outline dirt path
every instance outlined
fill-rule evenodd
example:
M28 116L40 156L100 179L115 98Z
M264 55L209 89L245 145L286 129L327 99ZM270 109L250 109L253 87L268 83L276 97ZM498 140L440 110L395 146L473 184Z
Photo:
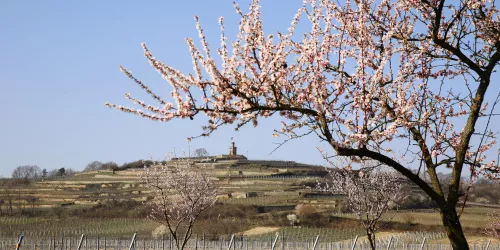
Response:
M252 236L265 234L275 232L279 230L281 228L279 227L256 227L249 230L245 231L240 234L243 234L245 236Z

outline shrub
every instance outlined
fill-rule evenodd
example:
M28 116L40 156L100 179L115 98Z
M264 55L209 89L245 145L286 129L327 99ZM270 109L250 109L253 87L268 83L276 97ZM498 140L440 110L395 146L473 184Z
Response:
M328 220L324 219L327 217L321 213L313 206L309 205L300 204L296 206L296 211L299 216L299 218L301 225L306 226L318 227L325 226L328 222Z
M426 195L422 194L412 194L401 203L399 204L399 208L402 209L426 209L437 208L437 204L431 199Z

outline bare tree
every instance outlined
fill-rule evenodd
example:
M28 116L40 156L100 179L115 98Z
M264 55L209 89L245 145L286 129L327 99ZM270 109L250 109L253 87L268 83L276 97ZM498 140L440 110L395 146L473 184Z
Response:
M187 160L177 160L169 166L158 163L146 168L144 174L141 175L141 179L145 182L147 188L154 192L154 197L152 201L152 211L149 218L166 226L175 243L176 248L180 250L185 248L187 242L191 236L193 227L198 217L215 203L217 190L213 182L203 169L197 169L190 164Z
M194 156L197 157L205 157L209 155L208 151L204 148L199 148L195 150L194 151Z
M9 215L12 215L13 213L13 196L11 195L7 195L5 198L7 204L7 208Z
M88 164L87 165L83 171L86 172L90 171L94 171L102 169L102 167L104 163L103 163L99 161L94 161Z
M376 250L376 239L375 234L380 229L379 220L392 206L395 206L405 198L402 180L398 174L388 168L384 168L375 165L371 166L366 162L361 162L361 169L356 170L340 168L330 171L331 181L326 184L325 191L340 192L345 194L348 207L362 224L367 234L370 245L373 250Z
M0 197L0 216L4 215L3 214L3 209L2 208L5 203L5 201L3 197Z
M31 213L33 216L35 212L36 202L40 201L39 200L39 198L32 196L28 196L30 197L26 197L25 200L29 205L30 207Z
M76 174L77 173L79 172L74 170L75 169L69 168L65 168L64 175L67 176L72 176Z
M22 189L18 187L14 192L15 192L17 193L16 197L16 201L15 206L16 206L18 210L20 215L24 215L26 211L26 205L25 201L26 201L25 197L23 196Z
M40 177L42 176L42 171L38 166L34 165L26 165L24 166L19 166L16 168L14 170L12 174L12 178L21 179L28 179Z
M65 212L65 208L64 207L60 205L57 205L51 208L51 210L52 214L56 216L60 221L63 216Z
M442 223L454 249L469 249L456 208L461 196L460 183L463 173L468 169L473 178L483 175L488 178L497 178L500 171L496 157L486 152L495 145L495 135L489 122L498 99L488 101L487 93L500 61L500 21L496 1L472 0L402 0L340 1L306 0L293 18L286 32L267 33L264 29L260 1L252 0L249 11L245 13L235 4L236 11L241 16L238 33L232 42L226 36L224 18L219 19L221 31L221 47L217 50L211 48L199 20L195 17L201 46L197 47L192 38L187 40L193 63L193 73L184 73L158 60L144 43L143 47L145 56L149 62L172 86L172 98L159 96L123 66L119 68L149 94L157 105L126 95L139 109L106 103L107 106L157 121L167 122L173 119L192 119L202 113L209 118L200 136L208 136L214 131L227 125L235 124L236 129L249 124L258 126L258 120L277 115L283 117L282 127L276 128L274 135L284 136L286 141L308 135L316 135L329 146L332 155L338 157L369 158L380 162L398 171L428 195L439 207ZM445 185L437 178L437 171L444 168L450 169L451 177ZM303 27L303 19L311 27L300 35L297 27ZM417 173L411 171L416 160L420 161Z
M57 171L60 169L53 169L49 171L47 175L49 177L55 177L59 176L59 172Z

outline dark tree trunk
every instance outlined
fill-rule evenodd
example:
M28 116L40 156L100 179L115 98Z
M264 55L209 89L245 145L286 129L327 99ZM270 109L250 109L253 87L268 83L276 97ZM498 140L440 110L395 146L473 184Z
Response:
M367 237L368 236L369 243L372 250L376 250L376 246L375 237L374 233L372 233L366 232L368 233Z
M442 208L441 215L443 224L445 228L452 247L455 250L469 250L469 247L461 226L460 221L457 214L455 206L450 207Z

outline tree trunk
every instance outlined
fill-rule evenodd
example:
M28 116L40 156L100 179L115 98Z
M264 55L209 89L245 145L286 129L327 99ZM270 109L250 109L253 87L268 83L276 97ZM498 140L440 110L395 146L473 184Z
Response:
M460 221L457 214L455 206L450 207L441 208L441 215L443 224L445 228L452 247L455 250L469 250L469 247L461 226Z
M375 237L374 233L368 233L367 237L368 236L369 243L372 250L376 250L376 246Z

